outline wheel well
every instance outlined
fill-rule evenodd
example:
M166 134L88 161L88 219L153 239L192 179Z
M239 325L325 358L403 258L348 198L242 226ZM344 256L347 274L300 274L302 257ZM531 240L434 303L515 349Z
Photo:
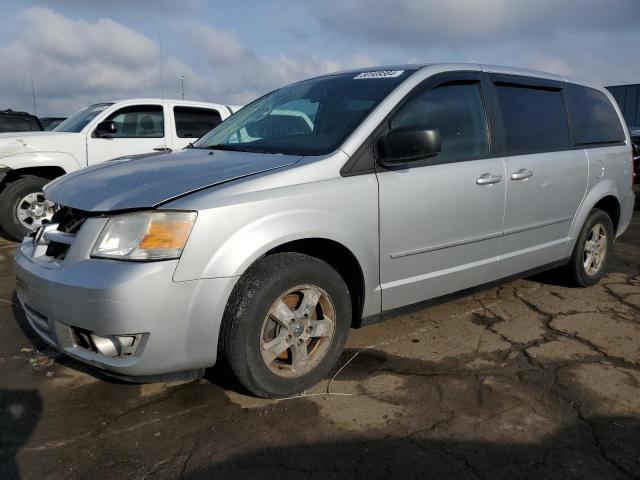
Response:
M364 301L364 277L359 263L354 255L348 248L341 244L332 240L317 238L310 239L297 240L279 246L266 253L266 255L283 252L295 252L305 254L320 259L332 266L342 277L347 285L352 303L352 325L357 326L362 316Z
M4 188L8 184L20 177L31 175L46 178L52 180L67 173L63 168L56 166L43 166L41 167L33 167L17 169L8 171L0 186L0 190Z
M617 199L613 196L609 195L601 199L592 207L605 211L610 217L614 227L614 231L617 232L619 223L620 215L620 205Z

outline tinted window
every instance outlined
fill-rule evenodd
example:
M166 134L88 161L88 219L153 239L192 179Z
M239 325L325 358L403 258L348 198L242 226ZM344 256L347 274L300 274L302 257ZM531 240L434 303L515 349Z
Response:
M578 145L624 142L625 138L621 123L612 104L602 92L591 88L574 85L569 88L568 95L568 105L573 127L574 142Z
M568 148L570 144L568 125L561 92L558 90L498 84L496 86L505 132L506 149L508 154L528 153L561 150Z
M175 106L174 113L177 136L181 138L199 138L222 122L221 117L218 111L211 109Z
M440 130L442 150L436 157L438 162L475 158L488 155L489 147L487 121L478 84L474 83L448 84L424 92L410 99L396 114L391 121L391 128L407 128Z
M117 127L117 132L110 137L114 138L159 138L164 137L164 125L163 108L159 105L141 105L121 108L109 116L106 120L115 122Z
M35 118L27 116L0 116L0 133L18 132L35 131L40 131L42 130Z
M347 137L362 121L389 93L409 76L414 70L386 71L337 74L303 81L274 91L246 106L196 142L196 148L213 148L299 155L320 155L335 151Z

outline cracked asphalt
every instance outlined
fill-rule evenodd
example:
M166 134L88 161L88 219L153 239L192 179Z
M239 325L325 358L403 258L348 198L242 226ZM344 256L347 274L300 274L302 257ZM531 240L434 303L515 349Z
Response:
M30 330L14 302L11 243L0 244L0 478L397 478L533 479L542 478L619 479L640 478L640 211L636 211L631 227L617 243L607 275L600 284L586 289L569 288L556 271L518 280L352 332L347 349L332 376L301 397L275 401L257 399L241 394L231 380L215 370L198 382L137 385L116 382L45 347Z

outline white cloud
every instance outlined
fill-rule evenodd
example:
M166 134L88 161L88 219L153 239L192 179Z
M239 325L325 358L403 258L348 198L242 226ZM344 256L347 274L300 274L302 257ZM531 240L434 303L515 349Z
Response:
M374 8L369 0L329 0L312 3L278 0L273 7L273 18L263 13L258 24L270 26L263 33L241 29L256 24L256 12L250 11L236 23L238 30L196 21L203 9L171 8L177 1L117 0L115 4L71 8L86 3L79 0L54 0L47 4L72 13L66 16L44 7L26 8L16 20L6 21L5 38L0 45L0 106L32 110L29 74L34 76L40 114L66 114L95 101L136 96L161 96L158 38L128 26L147 13L154 18L143 27L164 32L164 92L173 98L180 95L179 75L186 74L185 91L188 98L228 103L246 103L261 94L296 80L336 70L382 63L429 62L475 62L534 68L582 78L605 84L636 83L640 77L640 68L635 60L640 39L640 0L483 0L376 0ZM124 23L100 16L117 13ZM191 5L208 6L198 0L189 0ZM247 38L253 39L254 45L246 45Z
M4 73L0 79L0 90L2 94L2 104L12 105L16 100L22 108L29 105L30 90L29 75L33 74L40 105L40 112L51 114L67 114L87 103L111 98L148 93L159 94L159 87L157 78L158 48L153 42L144 36L108 19L102 19L95 22L68 19L47 9L37 7L25 11L21 16L18 36L0 48L0 61Z
M43 7L33 7L22 12L17 36L0 48L0 64L4 73L0 76L0 106L31 110L30 73L35 79L39 115L67 115L87 104L112 99L145 96L159 97L161 93L159 48L154 40L119 23L109 19L90 21L71 19ZM243 46L232 32L192 21L175 26L193 61L190 65L175 56L165 54L163 63L165 95L175 97L179 95L178 75L187 74L185 89L188 98L225 103L245 103L264 93L295 80L344 68L370 65L374 62L367 56L355 55L339 61L294 53L262 56Z
M233 32L221 30L195 21L188 21L183 26L192 45L201 45L204 50L207 54L207 61L212 62L223 61L230 61L242 56L246 52L236 38Z
M375 48L383 62L394 63L409 60L416 62L465 62L495 64L538 69L583 78L606 85L621 83L637 83L640 78L640 69L634 60L640 40L640 1L636 0L430 0L377 0L373 9L368 0L327 0L321 3L307 4L300 7L311 18L318 18L319 30L333 33L338 39L352 48Z
M108 19L101 19L92 23L80 20L71 20L44 8L34 8L27 11L22 15L29 35L24 35L25 45L33 51L38 53L40 59L51 57L62 60L71 65L75 65L86 61L91 58L120 65L126 68L138 67L141 58L151 58L158 54L156 45L144 36L127 28L120 24Z
M250 49L243 47L231 32L223 31L211 26L191 21L186 29L189 31L188 40L197 57L205 62L199 67L210 79L212 89L220 92L235 103L244 103L277 87L305 78L347 68L355 68L372 65L376 62L367 55L352 55L340 60L325 59L315 54L306 54L284 53L272 56L260 56Z

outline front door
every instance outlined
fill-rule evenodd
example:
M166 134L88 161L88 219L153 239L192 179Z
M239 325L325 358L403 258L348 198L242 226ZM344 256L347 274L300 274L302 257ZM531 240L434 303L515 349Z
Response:
M107 138L95 136L95 128L87 138L87 144L88 164L91 165L122 156L149 153L162 150L171 146L166 143L168 139L165 132L163 105L139 105L124 107L115 111L104 121L114 121L118 130Z
M480 73L459 73L428 80L391 117L388 128L415 128L439 130L442 141L441 153L403 169L378 171L380 212L380 269L383 310L411 304L473 286L497 278L497 262L505 203L505 172L503 159L493 157Z

